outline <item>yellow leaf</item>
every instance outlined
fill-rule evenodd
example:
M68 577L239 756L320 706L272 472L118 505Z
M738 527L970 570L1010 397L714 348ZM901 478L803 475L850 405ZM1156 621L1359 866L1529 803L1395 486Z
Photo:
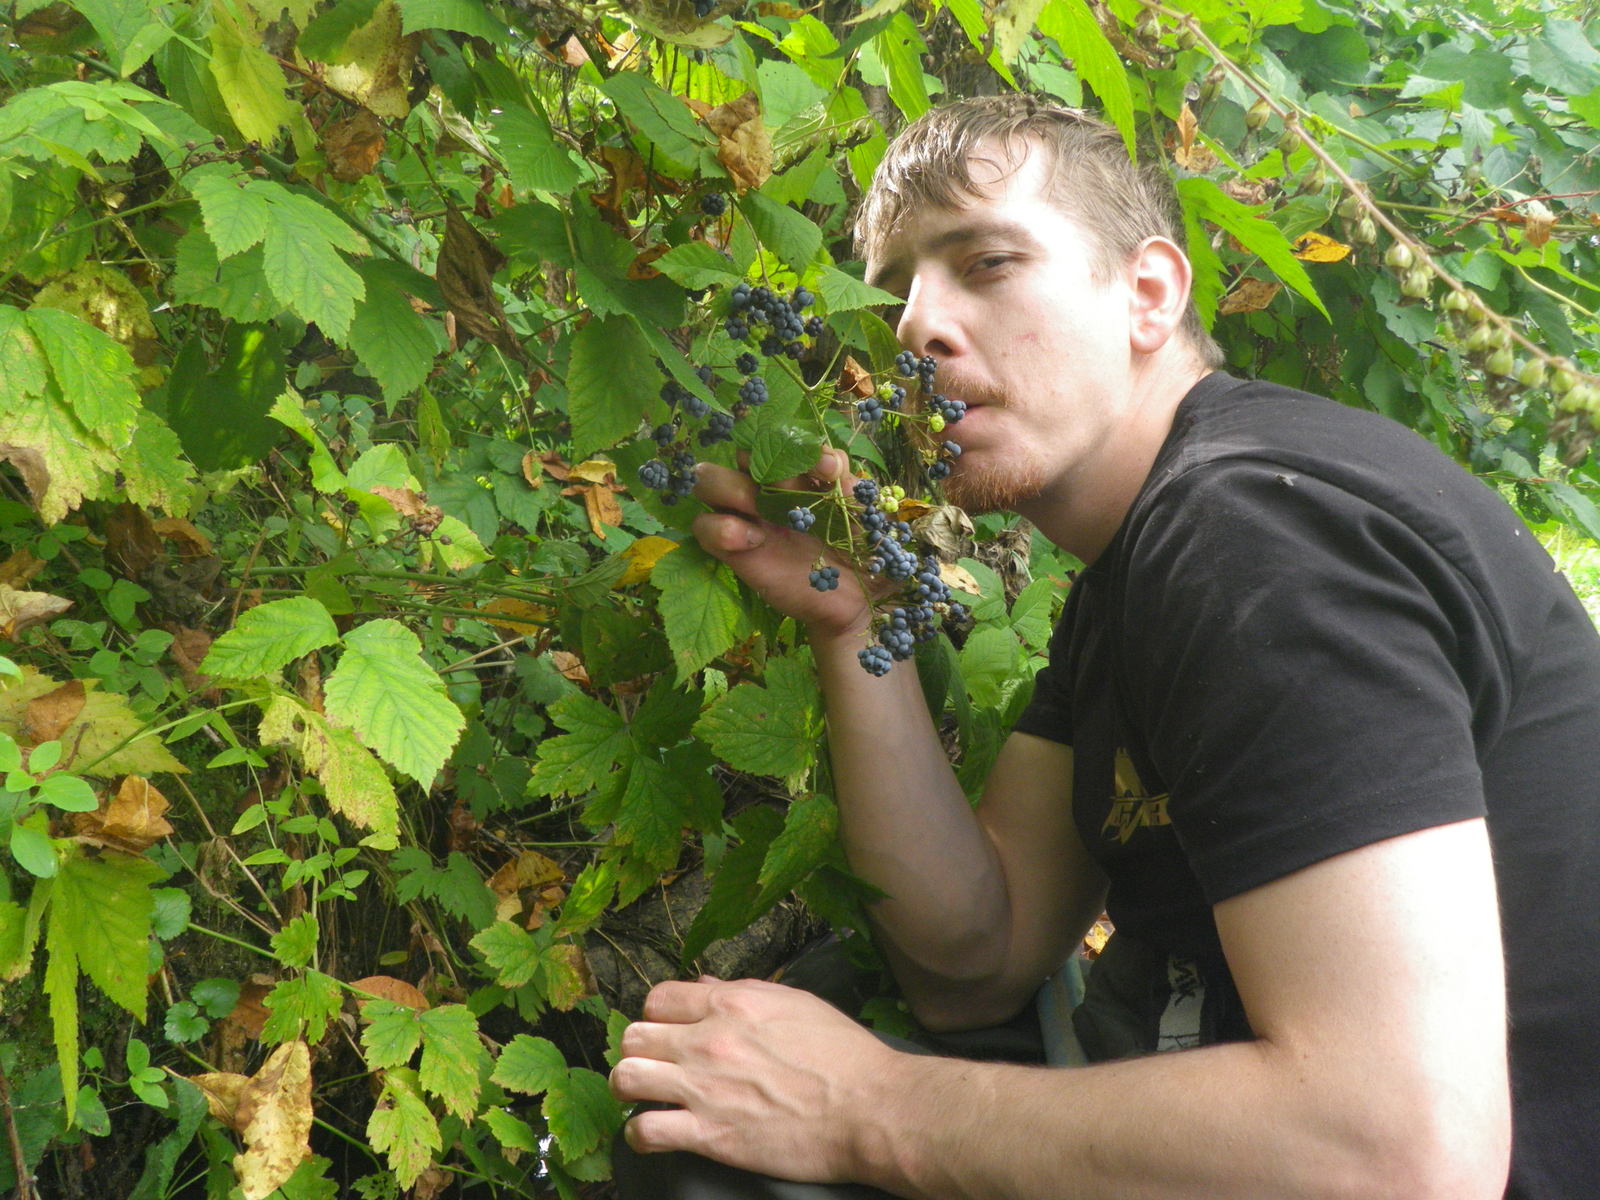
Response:
M378 7L370 21L347 38L339 54L339 62L325 66L324 77L336 92L363 105L379 117L400 120L408 115L411 107L408 96L413 69L416 40L414 36L403 36L401 11L392 0L387 0Z
M601 458L586 460L570 468L569 478L591 483L602 484L614 480L617 470L616 465L611 461Z
M0 729L28 748L44 740L61 740L65 750L59 770L102 777L130 774L150 775L162 772L188 773L186 769L155 736L143 736L147 726L130 708L125 698L116 693L97 691L98 680L83 680L84 702L59 729L52 729L55 739L37 737L31 719L43 713L44 708L29 710L34 701L58 692L64 697L72 695L78 681L65 685L24 665L21 678L0 689ZM61 715L52 708L56 720Z
M242 1090L234 1112L247 1148L233 1163L245 1200L263 1200L282 1185L311 1152L308 1139L312 1119L310 1057L306 1042L296 1041L279 1046Z
M1320 233L1311 232L1302 235L1295 240L1293 252L1295 258L1305 261L1316 262L1337 262L1351 254L1351 247Z
M483 607L488 623L501 630L521 636L532 636L550 624L551 614L548 609L530 602L512 597L497 597Z
M361 843L379 849L394 849L398 836L398 800L393 785L380 762L346 729L333 727L323 715L293 698L281 696L270 701L264 710L258 736L264 745L288 745L298 753L304 765L320 780L330 807L354 823L372 831Z
M678 543L666 538L652 535L635 540L623 553L628 566L615 586L620 587L647 581L656 563L666 554L677 548Z

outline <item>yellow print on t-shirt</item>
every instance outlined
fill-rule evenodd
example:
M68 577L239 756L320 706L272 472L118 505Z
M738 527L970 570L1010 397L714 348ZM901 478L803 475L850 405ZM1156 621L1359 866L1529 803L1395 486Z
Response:
M1119 749L1115 757L1113 794L1107 816L1102 828L1102 836L1113 838L1120 844L1126 844L1138 829L1170 825L1167 809L1168 793L1150 797L1126 749Z

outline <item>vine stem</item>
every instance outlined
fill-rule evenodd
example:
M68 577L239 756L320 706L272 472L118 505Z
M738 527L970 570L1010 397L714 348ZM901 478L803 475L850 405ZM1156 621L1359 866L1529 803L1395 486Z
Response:
M1399 243L1410 249L1415 260L1420 263L1448 289L1461 296L1468 303L1466 311L1473 319L1493 324L1513 342L1551 369L1578 373L1576 363L1552 354L1523 334L1508 318L1484 305L1475 292L1442 268L1428 247L1391 219L1372 197L1368 189L1353 178L1302 126L1300 109L1280 104L1266 85L1237 64L1206 35L1196 17L1161 3L1151 7L1185 27L1216 63L1252 92L1283 122L1285 131L1293 134L1357 202L1360 208ZM1600 387L1600 376L1582 376L1592 386ZM1359 143L1362 139L1346 134Z
M33 1177L28 1170L24 1151L16 1124L9 1083L4 1068L0 1064L0 1109L3 1113L7 1137L13 1162L16 1184L13 1200L38 1200L38 1194Z

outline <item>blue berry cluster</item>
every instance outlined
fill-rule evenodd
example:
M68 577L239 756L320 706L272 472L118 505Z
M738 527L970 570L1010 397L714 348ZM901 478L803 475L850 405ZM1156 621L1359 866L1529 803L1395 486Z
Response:
M820 566L810 572L809 581L811 586L818 591L825 592L838 589L840 577L840 569L832 566Z
M691 493L695 484L696 455L686 450L674 454L669 463L658 459L647 460L639 469L640 481L653 490L661 492L662 503L671 505Z
M694 0L694 11L697 18L703 19L711 14L716 5L716 0Z
M792 529L803 533L809 531L816 521L816 515L811 509L803 507L797 507L788 511L786 515L787 522Z
M713 218L720 217L727 210L727 201L726 196L720 193L709 193L702 196L699 202L700 210L706 215Z
M761 339L759 349L768 357L786 355L793 359L801 358L806 348L802 336L817 336L823 330L820 317L803 318L802 313L814 303L815 296L804 286L797 287L790 296L784 297L761 285L753 287L742 281L734 286L729 295L729 314L725 321L725 331L732 340L743 341L755 330L765 326L770 330Z

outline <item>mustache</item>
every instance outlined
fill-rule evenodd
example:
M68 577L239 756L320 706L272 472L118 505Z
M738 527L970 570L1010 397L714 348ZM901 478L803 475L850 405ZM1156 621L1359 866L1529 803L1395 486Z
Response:
M951 399L962 401L970 406L981 405L1004 406L1005 397L1002 391L992 383L972 378L956 370L950 370L941 365L935 376L933 393L946 395Z

